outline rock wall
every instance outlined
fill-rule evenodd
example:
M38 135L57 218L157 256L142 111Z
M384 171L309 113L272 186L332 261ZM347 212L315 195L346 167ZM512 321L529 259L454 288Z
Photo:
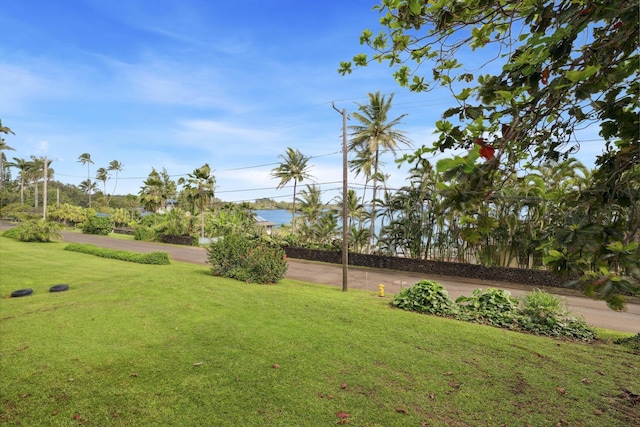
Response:
M424 273L438 275L471 278L536 286L562 287L565 280L545 270L535 270L500 267L487 267L473 264L437 261L415 259L354 253L349 253L349 265ZM342 253L338 252L292 247L284 247L287 257L338 264L342 263Z

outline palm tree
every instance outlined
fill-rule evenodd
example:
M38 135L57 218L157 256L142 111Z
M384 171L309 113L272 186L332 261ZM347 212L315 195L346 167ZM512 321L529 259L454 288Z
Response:
M167 197L164 188L163 180L155 169L153 167L147 179L143 182L143 186L139 192L140 200L146 210L154 213L154 224L156 220L155 215L160 207L162 207Z
M0 188L1 190L4 186L4 167L3 163L4 157L4 153L1 151L8 150L13 150L15 149L6 144L5 140L2 138L0 138Z
M34 207L37 209L39 205L38 194L38 184L41 178L43 179L43 197L47 197L47 184L49 180L51 180L55 172L53 169L48 166L51 164L52 160L42 157L39 158L32 155L28 168L28 179L34 182L35 186L35 196ZM45 178L45 167L46 169L46 181ZM46 203L42 206L46 208Z
M2 161L3 160L2 155L2 150L15 150L6 144L4 139L0 137L0 188L2 188L4 184L4 171ZM0 119L0 134L4 133L5 134L11 134L15 135L15 133L8 127L3 126Z
M180 178L178 184L185 185L184 191L186 191L187 199L199 208L201 219L201 238L204 238L205 225L204 222L204 209L214 197L215 178L211 173L210 165L206 164L196 169L190 174L188 174L188 179Z
M111 198L111 196L115 193L117 186L118 177L118 173L123 171L124 164L123 164L117 160L114 160L109 163L109 165L107 169L109 171L114 171L115 173L115 179L114 188L112 194L109 198L108 205Z
M91 158L91 155L88 153L82 153L78 158L78 162L79 162L84 165L86 164L88 169L87 181L90 182L90 165L94 163ZM91 208L91 193L94 187L90 186L89 190L89 208Z
M96 182L92 182L90 179L86 179L79 184L78 188L82 191L88 194L90 199L92 192L94 193L98 191L98 187Z
M297 199L300 203L300 211L308 226L313 226L318 220L322 214L325 206L322 202L320 188L315 184L313 185L307 185L307 189L301 191L300 195Z
M379 173L379 161L380 153L390 151L395 155L399 144L411 146L411 141L403 132L395 129L405 115L389 120L388 115L394 95L392 93L387 101L378 91L374 94L369 93L369 104L358 105L358 112L353 113L352 117L359 121L359 125L350 126L352 138L349 145L349 150L356 151L366 150L373 158L373 190L371 210L371 221L369 233L369 251L374 232L376 209L376 195Z
M20 172L19 171L20 183L20 194L21 204L24 204L24 185L26 174L30 164L30 162L24 159L13 157L14 162L11 163L12 166L17 168Z
M277 167L272 170L272 176L281 180L276 189L281 188L293 179L294 181L293 199L292 222L292 234L295 230L296 196L297 183L310 178L308 162L309 158L303 155L299 150L288 147L285 155L278 156L284 161Z
M347 226L350 231L356 221L359 225L362 222L363 216L365 212L364 207L360 202L357 195L356 191L353 189L349 189L347 195L347 200L346 200L348 215L348 222ZM343 200L341 195L338 195L336 201L338 206L343 206Z
M365 178L365 182L362 195L362 202L363 210L366 203L366 195L367 187L373 175L373 170L372 170L374 158L368 150L364 147L359 147L354 150L356 151L355 158L349 161L349 167L350 171L355 173L356 178L362 173ZM360 230L363 226L363 221L359 221L358 226ZM379 162L378 167L385 163Z
M103 184L103 197L108 207L107 193L106 188L107 181L109 180L109 174L107 169L103 167L96 169L96 181L101 181Z

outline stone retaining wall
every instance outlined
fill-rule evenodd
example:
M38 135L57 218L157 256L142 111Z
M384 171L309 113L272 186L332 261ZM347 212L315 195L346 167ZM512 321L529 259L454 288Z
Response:
M548 271L500 267L487 267L473 264L437 261L415 259L354 253L349 253L349 265L374 268L426 273L430 274L478 279L545 287L563 287L564 280ZM342 253L338 252L292 247L284 247L287 257L298 259L303 259L338 264L342 263Z

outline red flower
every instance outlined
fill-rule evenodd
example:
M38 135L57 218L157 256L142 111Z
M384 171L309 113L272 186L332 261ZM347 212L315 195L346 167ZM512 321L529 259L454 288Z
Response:
M542 78L541 80L544 85L548 84L548 80L550 72L548 65L542 72Z
M480 153L479 151L480 156L488 160L492 159L494 157L495 149L492 145L487 145L489 144L484 143L484 138L480 137L476 139L475 143L481 146L480 151Z

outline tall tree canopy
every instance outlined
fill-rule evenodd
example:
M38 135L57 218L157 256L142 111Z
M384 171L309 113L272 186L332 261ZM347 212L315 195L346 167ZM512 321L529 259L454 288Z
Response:
M91 157L90 153L85 152L79 156L77 161L82 164L87 166L87 179L85 183L86 184L85 189L89 196L89 208L91 208L91 194L95 191L97 187L91 183L90 174L90 165L94 163Z
M374 236L378 182L381 178L380 171L380 153L390 151L395 155L399 144L410 146L411 142L403 131L396 129L405 115L392 119L388 117L394 95L390 94L388 99L378 92L368 94L369 104L358 104L358 111L351 115L357 120L358 124L350 126L351 138L348 149L355 152L358 160L369 157L372 168L373 192L371 204L371 218L370 223L368 253ZM366 162L360 164L365 167Z
M204 238L205 223L204 218L204 211L206 207L214 198L215 182L215 178L207 162L204 165L196 169L190 174L188 174L188 178L180 178L177 183L184 186L183 190L186 194L186 197L193 205L199 209L201 218L201 237Z
M477 203L527 162L562 161L581 147L575 131L589 127L598 131L603 141L590 186L576 196L574 211L568 212L564 229L549 230L548 262L559 272L584 274L580 282L589 294L604 298L614 309L623 306L619 293L639 292L640 266L638 244L640 213L640 109L639 34L640 10L636 2L625 0L473 0L462 2L455 0L385 0L373 9L380 11L382 30L376 35L370 30L363 31L360 41L374 52L357 54L351 61L342 62L339 71L344 74L375 61L390 64L397 83L416 92L425 92L440 86L450 90L458 105L445 111L437 123L438 139L433 146L420 151L467 148L477 159L458 169L460 193L466 195L465 203ZM584 248L585 237L592 244Z
M272 177L280 179L277 189L284 187L289 181L294 180L292 217L291 224L293 233L295 230L296 198L297 183L307 179L311 178L309 171L310 166L308 165L309 157L302 154L299 150L288 147L285 155L279 155L279 157L282 161L277 168L272 169L271 174Z
M14 148L6 144L5 140L0 137L0 190L4 185L4 168L2 164L3 162L3 155L2 150L14 150ZM8 127L3 126L0 119L0 134L4 133L5 134L14 134L14 132Z

